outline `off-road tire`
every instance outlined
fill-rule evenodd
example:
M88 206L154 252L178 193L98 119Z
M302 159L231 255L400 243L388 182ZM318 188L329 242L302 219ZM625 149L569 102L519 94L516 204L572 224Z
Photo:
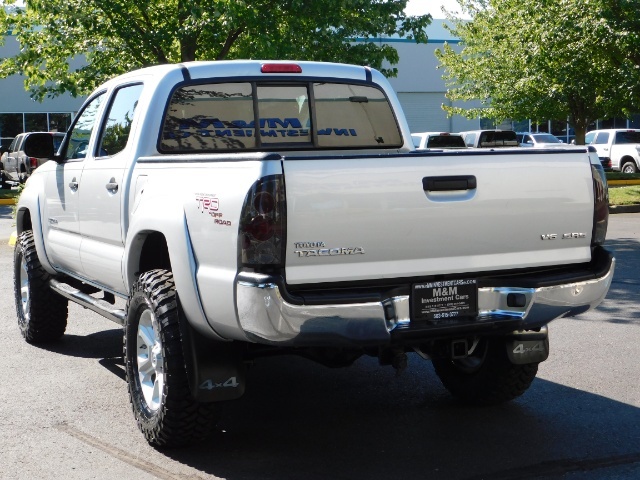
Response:
M44 270L38 258L36 250L32 230L21 233L18 237L14 251L14 292L17 316L21 333L27 342L32 343L48 342L58 340L65 332L68 314L68 301L50 289L49 282L51 275Z
M181 315L177 299L172 272L159 269L143 273L133 287L127 305L127 314L124 327L124 357L130 401L139 428L153 447L173 447L186 445L203 440L211 433L216 421L214 404L197 402L191 395L186 370L180 327Z
M491 405L510 401L520 396L529 388L535 377L538 369L538 363L520 365L512 364L508 357L504 339L498 337L489 339L481 339L475 352L466 359L433 358L433 363L436 373L445 387L452 395L466 403L480 405Z

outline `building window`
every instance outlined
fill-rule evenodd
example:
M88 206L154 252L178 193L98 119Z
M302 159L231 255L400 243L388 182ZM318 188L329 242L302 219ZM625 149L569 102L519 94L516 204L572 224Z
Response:
M49 126L48 131L55 132L66 132L70 126L72 119L72 113L49 113Z
M48 128L47 115L46 113L25 113L25 131L28 132L43 131L47 131Z
M23 115L20 113L0 113L0 137L14 137L23 132Z
M68 112L63 113L0 113L0 137L14 137L21 133L27 132L40 131L60 132L65 133L68 129L71 123L74 113Z

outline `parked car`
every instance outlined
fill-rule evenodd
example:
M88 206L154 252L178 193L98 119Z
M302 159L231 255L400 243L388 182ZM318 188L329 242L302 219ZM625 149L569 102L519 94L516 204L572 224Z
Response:
M548 133L528 133L517 133L518 142L520 147L547 148L567 147L567 145L555 136Z
M54 147L57 151L64 137L64 133L50 132L29 132L19 134L14 138L6 152L3 152L1 159L2 169L5 173L6 180L15 181L22 183L29 177L33 170L49 159L43 158L29 157L24 153L23 148L26 138L34 133L49 133L53 138Z
M411 136L416 149L425 149L429 148L442 149L454 149L467 148L463 138L460 134L444 132L424 132L420 133L412 133Z
M472 131L461 132L465 142L468 147L479 148L491 148L514 147L519 147L516 132L512 130L476 130Z
M640 129L602 129L588 132L585 137L585 144L593 146L595 148L603 166L607 170L619 171L623 173L637 173L640 169Z

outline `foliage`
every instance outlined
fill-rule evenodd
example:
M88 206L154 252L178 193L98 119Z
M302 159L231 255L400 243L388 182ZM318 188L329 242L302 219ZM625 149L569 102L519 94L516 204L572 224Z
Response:
M636 180L640 181L640 174L636 173L637 174L633 174L618 172L606 172L606 177L608 181L615 180Z
M458 0L462 7L473 18L468 23L450 18L453 24L452 31L462 41L463 47L459 54L448 44L437 53L449 87L447 97L453 101L480 100L480 107L468 109L456 105L447 109L450 114L461 114L470 118L482 116L499 120L510 118L516 120L531 118L536 121L568 119L576 131L576 142L582 143L589 123L599 118L630 115L637 106L640 57L637 12L638 0L524 0Z
M391 45L372 42L350 42L354 38L366 39L397 34L426 43L425 27L431 22L431 16L405 16L404 11L407 0L98 0L26 0L26 9L0 9L0 27L16 34L21 46L20 54L0 62L0 77L16 74L26 75L25 86L37 100L65 92L75 95L86 94L107 78L139 67L171 62L244 58L314 60L367 64L390 76L397 74L396 68L382 69L383 63L396 64L399 56ZM70 67L71 59L82 55L87 63L79 68Z
M640 204L640 186L628 186L624 187L609 187L609 205L635 205Z

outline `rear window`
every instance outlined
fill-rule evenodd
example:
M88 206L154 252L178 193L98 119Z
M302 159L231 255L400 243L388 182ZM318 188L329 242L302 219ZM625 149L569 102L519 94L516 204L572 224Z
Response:
M621 132L616 132L615 143L618 144L640 144L640 131L625 131Z
M480 134L479 146L482 147L518 146L519 144L517 140L516 134L514 131L510 131L487 131Z
M184 86L176 90L172 96L166 111L159 143L159 150L166 153L242 150L360 148L388 148L402 146L402 138L391 107L382 91L374 87L363 85L332 83L273 84L267 83L240 82L236 83L216 83Z
M427 144L427 148L466 148L466 145L462 137L458 135L435 135L429 137Z

